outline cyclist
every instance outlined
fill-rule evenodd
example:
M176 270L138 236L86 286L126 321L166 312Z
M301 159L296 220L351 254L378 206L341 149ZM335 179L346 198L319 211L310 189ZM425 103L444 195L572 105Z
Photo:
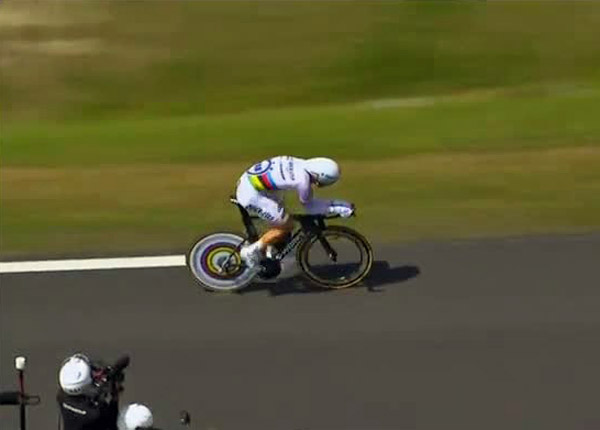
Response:
M240 252L241 257L248 267L254 267L259 264L271 247L283 241L293 229L293 221L285 211L281 194L284 191L296 191L300 202L309 214L336 214L346 218L354 213L354 205L348 202L340 200L325 200L314 198L312 186L322 187L334 184L339 179L341 172L338 164L333 159L318 157L320 158L303 159L290 156L277 156L255 164L243 173L237 184L236 197L238 203L248 210L254 213L269 224L270 228L258 241L242 248Z

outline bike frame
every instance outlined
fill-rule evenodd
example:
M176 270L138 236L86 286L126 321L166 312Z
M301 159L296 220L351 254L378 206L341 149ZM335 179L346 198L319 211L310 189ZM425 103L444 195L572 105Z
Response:
M295 214L291 217L301 225L296 229L288 240L284 248L276 255L275 260L280 261L291 252L304 240L311 235L316 235L330 258L335 262L337 259L337 253L330 245L321 232L326 228L325 219L335 217L329 217L322 215ZM240 212L247 236L247 241L253 243L259 239L258 232L252 220L260 217L250 215L246 209L238 203L236 199L232 198L229 200L236 205ZM238 250L241 249L241 244Z

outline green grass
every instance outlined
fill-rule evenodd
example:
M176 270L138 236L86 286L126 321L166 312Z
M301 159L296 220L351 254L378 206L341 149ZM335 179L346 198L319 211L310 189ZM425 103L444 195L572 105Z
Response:
M473 93L415 101L426 105L398 107L375 107L370 103L257 111L226 115L84 121L53 124L47 123L8 125L3 130L2 158L7 165L74 166L83 165L155 163L197 163L238 160L248 163L276 153L289 153L304 156L323 154L345 159L382 159L426 152L483 151L594 144L600 142L600 87L564 88L551 86L530 89L501 91L497 93Z
M350 222L377 241L598 230L600 221L600 3L588 2L158 2L22 2L3 3L0 10L2 122L0 130L0 253L2 257L31 254L141 252L184 249L194 237L215 229L235 229L240 223L226 199L241 172L252 162L274 154L329 155L342 161L343 182L323 195L346 197L359 205L361 217Z
M374 108L372 103L257 111L238 114L143 120L132 119L76 122L26 128L8 127L2 153L9 166L2 169L2 231L0 246L4 255L35 253L145 252L170 249L183 251L193 238L210 230L239 228L238 215L226 200L241 172L253 161L277 153L334 155L341 160L344 173L341 185L319 194L344 197L358 203L362 216L352 223L378 241L597 230L600 223L600 126L595 117L600 105L595 88L552 88L464 94L440 98L392 101L406 106Z
M347 161L343 163L344 177L339 185L318 193L325 196L342 196L357 203L361 215L350 223L377 241L401 241L431 238L473 237L494 235L592 231L598 228L600 215L600 147L592 146L469 154L465 153L425 154L387 160ZM3 194L1 247L3 256L52 253L135 253L165 251L182 251L198 236L217 229L240 230L239 215L226 198L244 164L235 162L194 165L168 165L42 168L38 167L16 167L2 170Z
M391 2L387 1L241 2L230 1L174 2L109 2L105 1L30 3L25 0L1 5L7 21L22 22L21 26L0 23L4 57L1 84L4 118L51 119L129 116L144 117L237 112L251 109L337 103L373 98L439 94L476 88L491 88L557 81L572 82L600 80L600 4L593 2Z

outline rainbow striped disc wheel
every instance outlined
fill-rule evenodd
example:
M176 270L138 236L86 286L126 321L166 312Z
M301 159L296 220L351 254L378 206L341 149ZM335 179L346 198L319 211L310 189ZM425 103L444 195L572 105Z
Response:
M247 268L242 262L238 250L244 239L240 236L230 233L214 233L199 240L191 249L188 256L188 267L196 280L207 289L215 291L234 291L244 287L254 278L255 272Z

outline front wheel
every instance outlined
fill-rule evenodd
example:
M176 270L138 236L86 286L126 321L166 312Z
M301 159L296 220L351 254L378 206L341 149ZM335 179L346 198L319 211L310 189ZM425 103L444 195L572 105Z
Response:
M250 283L255 275L255 271L247 268L242 262L238 251L244 241L244 237L231 233L221 233L209 234L198 240L188 253L187 264L196 281L200 283L207 290L223 292L231 292L241 289Z
M328 226L318 234L311 235L299 246L297 254L298 264L308 279L322 287L336 289L348 288L362 281L370 272L373 262L373 251L367 239L355 230L341 226Z

